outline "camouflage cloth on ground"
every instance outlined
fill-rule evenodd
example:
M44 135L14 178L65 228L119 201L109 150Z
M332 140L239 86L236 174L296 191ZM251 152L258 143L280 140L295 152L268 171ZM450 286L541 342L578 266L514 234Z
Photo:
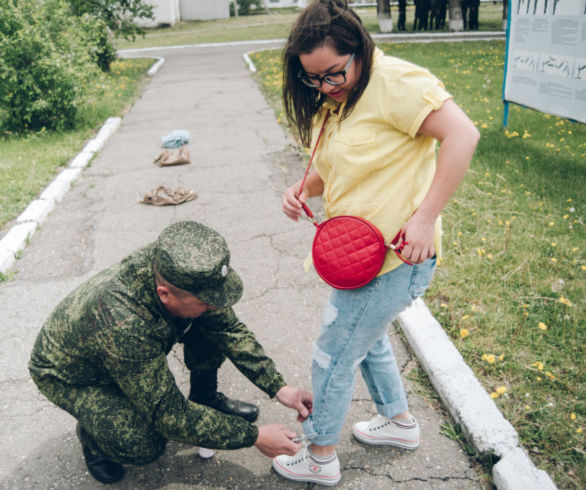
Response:
M218 367L227 356L245 376L271 397L286 383L251 332L240 322L231 308L209 311L190 322L173 318L166 311L157 297L153 269L153 245L149 245L126 258L121 264L107 269L80 286L60 303L48 319L37 337L29 364L31 376L45 396L75 417L92 435L105 455L118 462L140 464L156 459L163 450L167 439L211 448L232 449L251 446L258 436L258 428L241 418L227 415L207 407L190 402L182 395L168 366L166 357L175 343L183 341L186 365L190 369L208 369Z

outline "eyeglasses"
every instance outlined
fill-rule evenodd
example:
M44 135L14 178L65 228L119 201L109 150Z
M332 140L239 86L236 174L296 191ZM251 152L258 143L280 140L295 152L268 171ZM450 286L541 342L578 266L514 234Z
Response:
M355 54L353 53L342 71L327 74L322 77L318 76L309 76L302 70L299 72L298 77L306 86L313 88L317 88L321 87L322 83L325 82L333 86L340 85L346 82L346 74L354 58Z

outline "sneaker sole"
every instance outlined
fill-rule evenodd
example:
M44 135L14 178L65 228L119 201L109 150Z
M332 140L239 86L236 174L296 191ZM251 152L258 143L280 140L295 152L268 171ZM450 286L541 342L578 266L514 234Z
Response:
M315 483L327 486L334 486L340 481L341 477L339 473L327 479L323 477L319 477L312 475L298 475L291 473L277 463L273 459L272 466L275 472L280 476L287 479L295 481Z
M371 445L388 445L398 447L404 449L411 450L416 450L419 446L419 441L409 441L401 439L388 439L376 438L369 435L361 432L353 428L353 434L356 439L366 444Z

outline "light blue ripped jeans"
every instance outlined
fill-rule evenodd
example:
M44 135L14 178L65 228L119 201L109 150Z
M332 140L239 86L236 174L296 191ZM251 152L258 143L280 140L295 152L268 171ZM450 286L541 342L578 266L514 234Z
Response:
M355 290L333 290L324 311L322 328L314 349L312 363L313 413L304 423L304 433L317 433L312 442L320 446L335 445L339 438L345 418L349 409L355 386L357 366L360 366L361 372L379 414L390 418L409 410L400 374L387 333L388 327L398 314L416 298L422 295L428 286L435 271L436 260L434 256L421 264L412 266L405 264L376 278L367 285Z

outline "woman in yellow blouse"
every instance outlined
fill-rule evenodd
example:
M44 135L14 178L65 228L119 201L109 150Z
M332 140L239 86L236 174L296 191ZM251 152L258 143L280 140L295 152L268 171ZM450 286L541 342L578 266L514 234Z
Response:
M282 210L291 219L298 220L307 197L322 195L326 217L353 215L365 218L378 227L388 242L401 230L404 242L402 257L414 265L405 264L395 253L388 253L379 275L364 287L352 290L333 290L325 308L320 336L314 346L312 367L313 413L304 424L304 430L312 442L295 456L279 456L272 461L276 472L287 479L333 485L340 480L339 464L335 449L353 394L356 371L359 367L379 414L370 421L356 423L353 428L354 437L367 444L391 445L414 450L419 444L419 426L409 411L399 371L386 332L393 319L427 288L435 269L436 255L440 250L440 213L465 174L479 138L476 128L447 92L442 83L427 70L397 58L386 56L377 48L356 14L343 0L316 0L302 12L293 27L284 50L283 61L284 80L283 93L285 113L303 145L312 148L329 112L313 167L300 193L301 180L283 193ZM436 141L441 144L436 158Z

